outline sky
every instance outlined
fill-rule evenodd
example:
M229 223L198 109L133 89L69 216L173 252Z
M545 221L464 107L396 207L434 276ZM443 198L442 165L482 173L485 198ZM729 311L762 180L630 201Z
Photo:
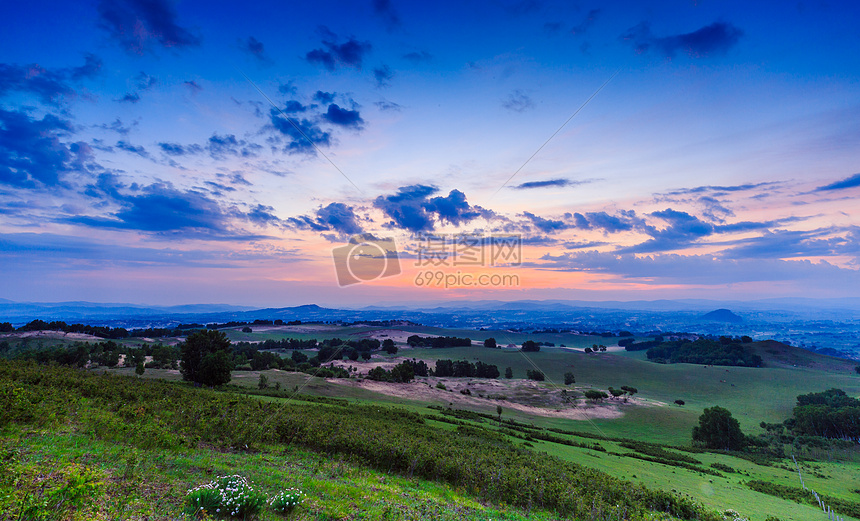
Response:
M241 3L155 0L2 3L0 16L0 298L22 301L82 301L148 304L221 303L256 306L324 305L341 306L445 300L518 299L644 300L686 298L749 300L774 297L856 297L860 284L860 4L845 2L622 1L613 3L527 0L409 2L394 0Z

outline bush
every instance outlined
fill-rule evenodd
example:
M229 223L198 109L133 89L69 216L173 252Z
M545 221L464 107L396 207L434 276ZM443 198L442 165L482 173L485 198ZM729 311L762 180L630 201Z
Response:
M545 380L545 376L543 372L538 370L527 370L527 378L531 380L538 381L543 381Z
M570 385L575 383L575 377L573 373L571 372L567 372L564 376L564 381L565 385Z
M266 503L265 495L253 488L246 478L238 475L221 476L216 480L189 490L186 500L191 514L201 514L204 510L207 514L219 517L252 517L257 515Z
M584 392L586 398L592 400L601 400L609 397L605 392L603 392L598 390L590 389Z

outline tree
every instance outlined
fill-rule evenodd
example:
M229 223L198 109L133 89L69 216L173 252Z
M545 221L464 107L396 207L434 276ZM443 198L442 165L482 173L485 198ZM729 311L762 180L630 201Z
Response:
M214 386L230 382L233 365L232 354L230 350L230 342L225 333L214 330L202 330L191 334L181 346L181 365L180 370L184 379L201 385Z
M543 381L545 380L545 376L543 372L538 370L527 370L527 378L531 380L539 381Z
M564 376L564 381L565 385L570 385L575 383L575 377L573 373L571 372L567 372Z
M499 423L501 422L501 418L503 410L502 406L501 405L497 405L496 410Z
M859 374L860 374L860 365L856 366L855 367L855 372Z
M523 342L521 350L524 352L540 352L540 347L535 341L527 340Z
M685 405L685 401L680 399L678 399L674 401L675 404L680 406L684 406Z
M592 400L601 400L607 398L608 396L607 394L599 390L589 389L584 392L586 398Z
M584 350L584 352L588 354L588 353L592 353L593 349L590 347L586 347Z
M136 365L135 372L138 376L142 376L143 375L145 371L145 367L144 363L140 362L139 361Z
M712 449L737 450L742 448L745 442L745 437L741 431L739 423L727 409L717 406L705 409L699 419L699 425L694 427L692 433L693 441Z
M243 327L241 331L244 333L252 333L253 331L251 327L246 326L244 327Z
M616 389L612 387L609 387L608 390L611 395L615 398L617 398L627 393L626 392L626 391L622 389Z
M259 374L258 388L262 390L268 388L269 385L267 376L263 374Z
M483 343L484 347L489 348L496 348L498 347L495 338L491 337L486 339Z
M511 367L507 367L505 370L505 377L506 379L510 379L513 378L513 372Z
M626 386L621 386L621 389L625 391L631 396L632 396L637 393L638 393L638 389L634 387L624 385Z
M383 341L382 346L383 350L387 353L392 355L397 353L398 349L393 340L389 338Z

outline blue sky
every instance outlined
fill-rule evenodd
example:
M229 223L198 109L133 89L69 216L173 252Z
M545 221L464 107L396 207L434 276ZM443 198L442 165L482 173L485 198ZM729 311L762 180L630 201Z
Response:
M427 299L502 298L642 299L691 297L748 299L778 296L852 297L860 289L857 197L860 193L860 34L856 31L860 8L842 2L622 2L612 3L518 1L417 3L390 1L234 3L102 0L82 3L6 3L0 9L0 262L7 277L0 298L36 301L82 300L145 303L228 302L247 305L346 304ZM420 248L427 233L439 238L515 234L523 239L520 266L475 266L469 274L516 274L515 286L416 286L423 269ZM356 233L395 240L401 257L399 274L340 288L332 252ZM453 266L429 266L453 274Z

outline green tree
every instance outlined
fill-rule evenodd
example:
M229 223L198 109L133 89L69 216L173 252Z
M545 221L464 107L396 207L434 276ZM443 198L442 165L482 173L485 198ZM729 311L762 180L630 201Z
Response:
M496 410L499 423L501 422L501 418L503 411L503 409L501 405L497 405Z
M564 381L565 385L570 385L575 383L575 375L571 372L566 372L564 376Z
M742 448L745 442L745 437L741 431L739 422L733 418L729 410L716 406L710 408L706 408L699 419L699 425L693 428L692 437L693 441L709 448L728 450L738 450Z
M268 388L269 385L267 376L264 374L259 374L258 388L262 390Z
M201 385L214 386L230 382L233 366L233 358L230 349L230 342L224 332L213 330L202 330L191 334L181 346L181 363L180 370L184 379Z
M483 343L484 347L489 348L497 348L497 344L496 339L491 337L486 339Z
M505 370L505 377L506 379L510 379L513 378L513 372L511 367L507 367Z
M540 351L540 347L535 341L527 340L522 343L521 351L526 352L536 352Z
M607 394L598 390L590 389L585 391L584 395L588 399L596 401L597 400L601 400L607 398L608 396Z
M136 365L135 372L138 376L142 376L145 372L145 364L139 361Z
M389 338L383 341L382 346L383 350L387 353L392 355L397 353L398 349L393 340Z

